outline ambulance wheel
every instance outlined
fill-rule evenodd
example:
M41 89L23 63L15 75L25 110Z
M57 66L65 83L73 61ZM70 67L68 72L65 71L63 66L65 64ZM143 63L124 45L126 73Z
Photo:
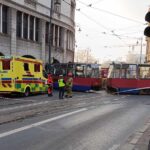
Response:
M28 97L30 94L30 88L26 88L24 95L26 97Z

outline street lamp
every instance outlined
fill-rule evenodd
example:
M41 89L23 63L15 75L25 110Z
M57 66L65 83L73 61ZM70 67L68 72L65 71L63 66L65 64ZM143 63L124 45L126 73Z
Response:
M49 24L49 53L48 57L49 55L48 59L49 67L51 63L51 35L52 25L51 27L52 21L53 7L53 0L51 0L50 7L50 11Z

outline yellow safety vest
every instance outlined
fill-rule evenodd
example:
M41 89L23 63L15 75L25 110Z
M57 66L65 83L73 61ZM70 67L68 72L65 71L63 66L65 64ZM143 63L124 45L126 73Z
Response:
M62 80L64 79L59 79L58 82L58 86L60 87L64 87L65 85L64 81Z

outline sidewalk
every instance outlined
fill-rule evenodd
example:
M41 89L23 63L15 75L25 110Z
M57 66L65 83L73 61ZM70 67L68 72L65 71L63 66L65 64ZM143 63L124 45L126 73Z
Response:
M121 148L120 150L146 150L150 150L150 149L148 149L148 147L150 139L150 119L142 128L130 137L129 138L126 144L122 147Z

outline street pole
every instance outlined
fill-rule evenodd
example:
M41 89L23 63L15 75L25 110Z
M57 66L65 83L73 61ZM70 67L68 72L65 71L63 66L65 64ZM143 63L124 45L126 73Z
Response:
M142 50L143 46L142 48L143 40L143 38L142 37L140 38L141 42L140 55L140 63L141 65L142 57Z
M51 46L52 40L51 42L52 38L51 35L52 37L51 32L52 28L51 24L52 26L52 21L53 7L53 0L51 0L50 8L50 12L49 25L49 53L48 62L50 67L51 63Z

